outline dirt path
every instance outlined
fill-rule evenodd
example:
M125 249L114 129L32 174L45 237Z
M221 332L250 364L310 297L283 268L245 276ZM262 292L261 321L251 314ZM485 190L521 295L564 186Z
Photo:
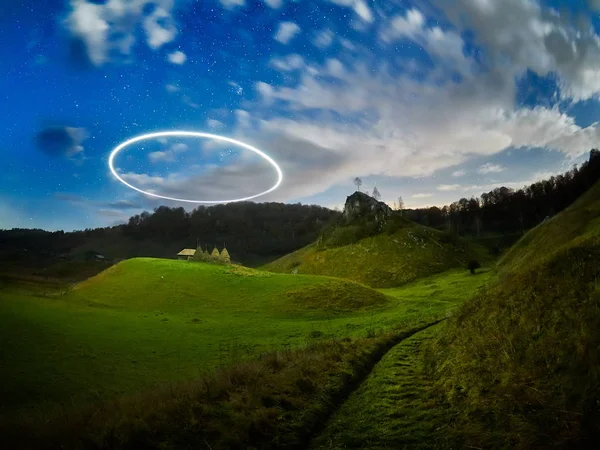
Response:
M396 450L405 448L418 449L449 448L444 438L443 433L447 411L437 407L430 393L431 384L422 377L419 368L419 356L424 342L435 336L440 327L433 325L404 339L387 352L357 389L353 391L314 438L308 448L313 449L392 449Z

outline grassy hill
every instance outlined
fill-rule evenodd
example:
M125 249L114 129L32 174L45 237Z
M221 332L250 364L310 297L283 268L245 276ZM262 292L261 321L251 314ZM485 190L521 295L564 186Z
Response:
M203 371L237 358L255 355L283 345L300 345L309 340L312 332L322 335L342 329L368 312L384 310L389 302L385 295L355 283L331 278L272 274L234 266L224 266L182 261L142 258L124 261L78 285L67 295L42 296L42 291L26 296L21 289L5 286L0 296L0 318L3 324L0 336L7 366L0 376L0 396L3 400L1 409L36 403L43 400L54 401L76 396L92 398L99 393L116 394L141 388L155 382L193 377Z
M264 316L297 315L313 310L334 313L358 311L363 308L384 304L386 300L384 295L357 283L325 277L294 276L268 273L234 265L230 266L149 258L137 258L124 261L85 281L76 286L71 296L74 301L81 300L92 306L142 311L159 311L167 313L182 313L188 315L194 313L203 318L228 311L260 313Z
M600 183L597 183L573 204L561 213L547 220L531 230L512 247L499 261L499 267L505 271L519 270L543 260L560 251L572 245L577 241L581 241L593 236L600 234Z
M354 280L376 288L391 288L424 277L458 267L465 267L469 259L488 260L487 251L480 246L468 242L456 236L416 224L400 218L388 229L373 236L362 237L363 231L360 226L351 226L337 227L321 237L320 241L283 257L262 267L272 272L323 275L332 276Z
M277 274L234 266L224 266L183 261L140 258L123 261L61 295L59 287L36 284L36 280L18 283L8 278L0 279L0 337L3 355L0 376L0 415L23 408L50 406L59 402L86 403L99 398L111 398L157 385L195 378L219 366L280 349L299 347L326 339L364 337L381 331L422 325L443 316L485 281L487 274L472 278L465 269L428 280L426 285L419 283L390 291L376 291L354 282L327 277Z
M592 448L594 439L600 432L600 260L600 184L598 184L568 209L530 231L500 262L499 280L465 303L446 325L440 339L431 347L427 361L436 378L439 391L456 414L452 431L458 447L502 448Z

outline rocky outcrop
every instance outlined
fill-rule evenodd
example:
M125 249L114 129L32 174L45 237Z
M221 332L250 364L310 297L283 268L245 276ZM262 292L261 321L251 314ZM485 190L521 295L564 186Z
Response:
M371 221L372 219L378 223L385 223L392 214L392 209L386 204L364 193L358 191L347 197L344 208L343 214L346 221L350 223L360 219Z

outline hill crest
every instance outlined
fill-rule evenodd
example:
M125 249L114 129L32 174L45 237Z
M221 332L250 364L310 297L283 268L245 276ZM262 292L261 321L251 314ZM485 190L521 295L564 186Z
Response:
M454 268L465 267L470 258L485 261L489 256L485 250L451 234L416 224L396 214L392 213L384 219L375 215L357 215L350 225L345 219L324 231L316 242L264 266L264 269L274 272L333 276L353 280L377 288L395 287L423 277Z

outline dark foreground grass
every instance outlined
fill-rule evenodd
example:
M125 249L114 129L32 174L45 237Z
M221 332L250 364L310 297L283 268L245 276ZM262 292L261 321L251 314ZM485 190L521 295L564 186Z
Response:
M100 401L85 407L66 407L50 412L0 419L0 435L5 448L39 449L201 449L306 448L312 435L327 418L331 412L364 378L391 347L421 329L382 334L371 338L356 339L333 339L302 349L274 352L255 360L235 364L186 383L170 384L154 390L109 401Z
M547 448L597 448L600 431L600 236L583 239L577 239L542 262L526 270L504 274L499 281L467 301L443 328L440 339L431 345L427 352L428 373L435 377L437 392L458 413L449 434L455 437L455 447L538 449Z
M600 434L600 182L566 210L527 233L500 261L498 280L464 303L443 328L439 339L427 347L425 360L428 372L435 377L437 392L457 413L451 433L455 439L455 447L504 448L528 449L533 448L597 448Z
M411 329L445 316L487 280L489 273L472 276L465 270L444 273L394 290L377 292L360 285L330 278L273 274L240 268L232 268L182 261L132 260L98 276L68 295L44 296L45 287L28 291L29 287L9 285L0 290L0 337L2 356L0 360L0 414L10 415L20 410L53 408L56 404L81 405L171 383L194 379L215 368L284 348L297 348L322 340L368 337L386 331Z
M349 398L334 415L325 428L312 442L311 449L362 449L367 448L372 450L387 449L422 449L449 448L445 433L449 416L447 409L438 404L432 392L432 379L423 376L420 355L423 343L436 335L439 329L439 325L424 330L401 342L391 349L375 367L366 380Z

